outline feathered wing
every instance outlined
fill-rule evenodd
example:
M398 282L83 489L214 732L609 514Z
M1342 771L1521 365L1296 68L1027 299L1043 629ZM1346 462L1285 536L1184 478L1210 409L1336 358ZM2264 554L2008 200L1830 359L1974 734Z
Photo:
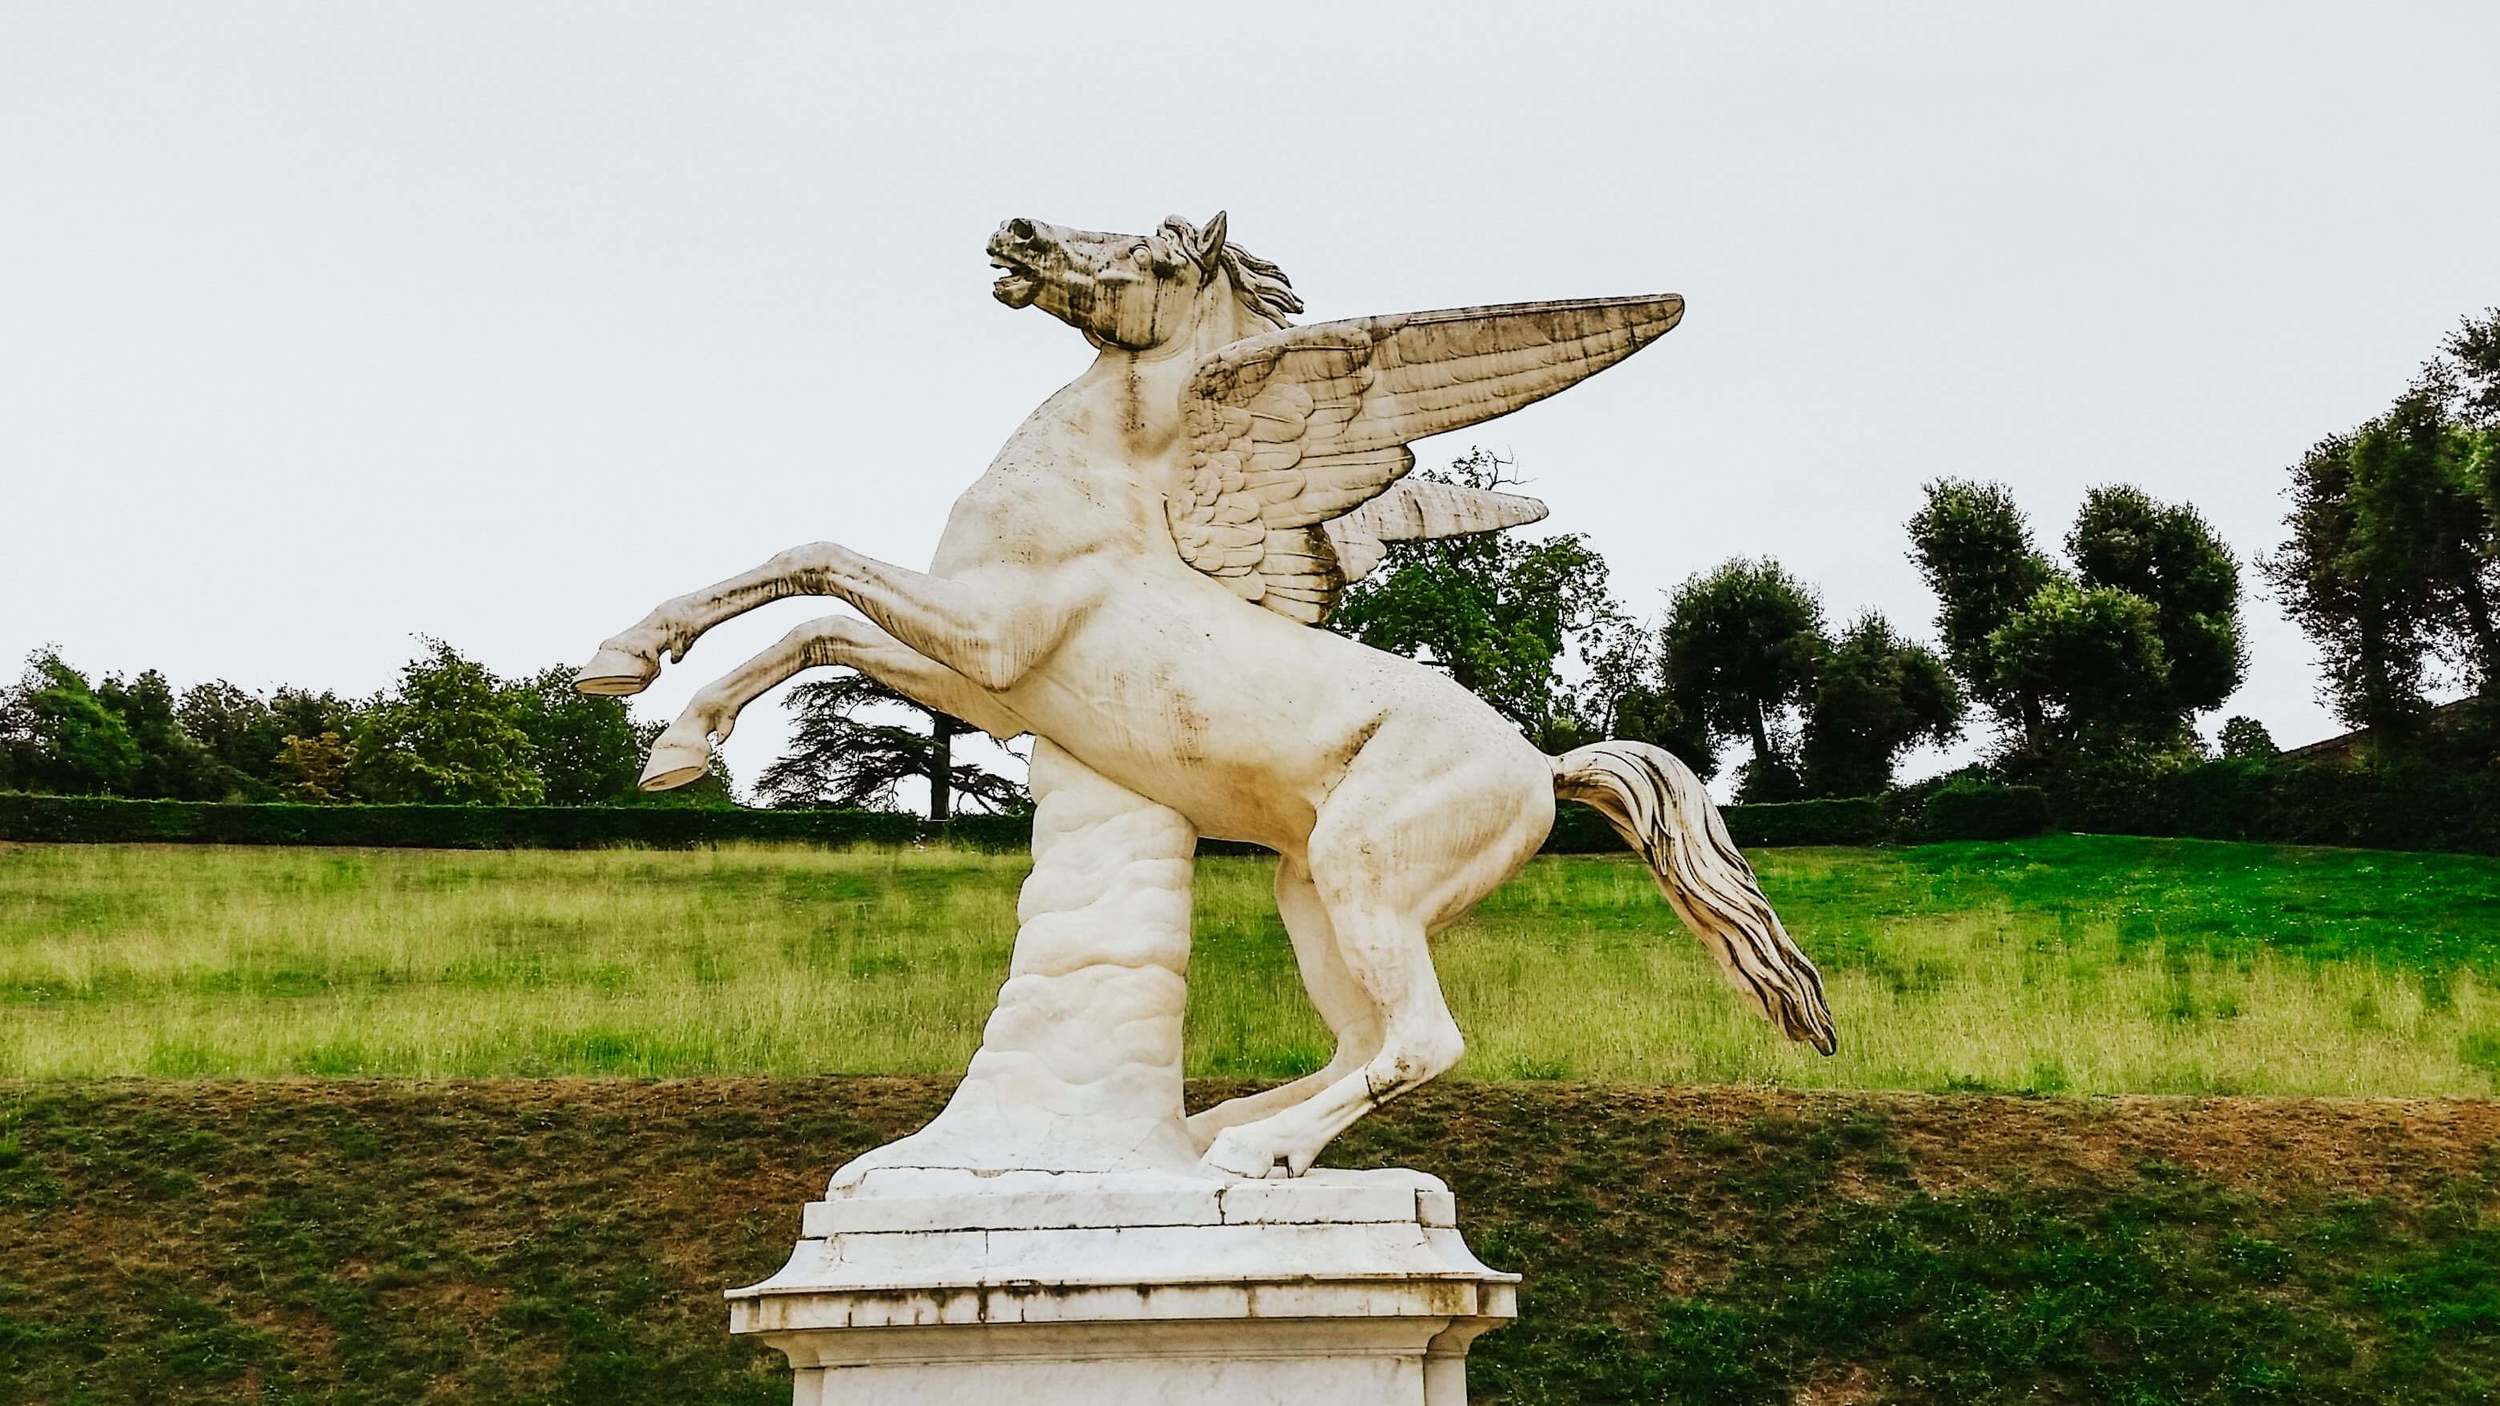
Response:
M1380 563L1390 542L1446 538L1493 531L1540 521L1549 514L1545 505L1535 499L1424 479L1406 478L1363 505L1322 525L1346 585L1363 579Z
M1481 423L1545 398L1625 358L1674 327L1684 308L1679 296L1659 296L1520 304L1379 316L1277 330L1227 345L1201 363L1184 397L1184 426L1192 447L1184 479L1167 496L1167 516L1183 559L1247 599L1308 624L1324 619L1347 583L1376 565L1386 542L1491 530L1541 518L1544 509L1530 500L1449 485L1415 483L1383 498L1414 466L1411 441Z

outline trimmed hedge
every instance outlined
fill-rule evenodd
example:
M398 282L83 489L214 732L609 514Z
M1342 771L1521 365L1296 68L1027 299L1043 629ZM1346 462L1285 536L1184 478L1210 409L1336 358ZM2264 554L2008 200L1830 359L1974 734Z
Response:
M2234 760L2212 762L2154 775L2096 777L2061 788L2053 799L2056 819L2065 828L2090 832L2375 848L2500 854L2500 766L2411 764L2349 765Z
M512 848L577 849L623 844L682 847L740 841L794 842L834 846L865 843L909 843L939 836L984 848L1023 849L1029 840L1029 820L1015 816L973 816L938 824L905 814L866 811L614 806L553 807L219 803L0 793L0 839L82 843L148 842L481 849Z
M1018 816L969 816L942 823L891 812L618 806L540 807L214 803L0 792L0 840L84 843L196 843L473 849L528 848L569 849L631 844L666 848L748 841L843 845L867 843L904 844L939 839L995 850L1022 850L1029 841L1029 819ZM1808 845L1861 846L1899 839L2010 837L2044 829L2046 808L2030 788L1971 788L1941 815L1931 801L1925 815L1896 820L1875 797L1725 806L1723 816L1736 843L1747 848ZM1594 810L1565 804L1544 850L1550 853L1616 853L1625 846ZM1208 841L1205 853L1249 853L1253 846ZM2009 820L2037 812L2038 822Z
M1958 779L1936 790L1912 820L1917 838L1941 840L2001 840L2042 834L2050 828L2051 816L2047 794L2038 787L2001 785Z

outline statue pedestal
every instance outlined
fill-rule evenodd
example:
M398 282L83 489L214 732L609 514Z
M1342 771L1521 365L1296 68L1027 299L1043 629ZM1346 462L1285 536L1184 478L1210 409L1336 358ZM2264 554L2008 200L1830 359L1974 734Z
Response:
M806 1207L802 1240L788 1265L767 1282L732 1292L732 1332L755 1335L787 1354L796 1372L796 1406L891 1406L998 1401L1034 1406L1183 1402L1222 1406L1464 1406L1464 1358L1474 1337L1514 1316L1514 1276L1486 1269L1460 1240L1448 1190L1413 1172L1317 1172L1293 1181L1234 1181L1161 1174L1010 1173L997 1177L878 1171L841 1196Z
M729 1293L732 1333L757 1336L787 1355L796 1371L795 1406L974 1406L1102 1406L1170 1402L1228 1406L1465 1406L1464 1357L1474 1337L1514 1316L1514 1276L1487 1269L1463 1244L1447 1187L1416 1171L1313 1171L1297 1179L1241 1179L1203 1165L1184 1125L1180 1065L1194 832L1183 817L1098 777L1048 742L1036 742L1034 869L1022 892L1015 957L981 1045L949 1105L923 1130L859 1157L834 1174L825 1200L806 1206L797 1250L773 1278Z

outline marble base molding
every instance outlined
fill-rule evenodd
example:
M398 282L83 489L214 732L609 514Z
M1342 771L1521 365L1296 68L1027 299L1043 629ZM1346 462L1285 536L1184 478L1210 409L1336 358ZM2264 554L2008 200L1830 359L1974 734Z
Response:
M786 1354L795 1370L794 1406L900 1406L905 1403L1000 1401L1025 1406L1184 1402L1223 1406L1464 1406L1466 1354L1476 1336L1514 1317L1516 1276L1485 1267L1457 1232L1453 1199L1439 1179L1408 1171L1317 1171L1293 1181L1232 1181L1159 1173L974 1173L880 1169L803 1213L803 1236L785 1268L763 1283L729 1292L733 1333L757 1337Z

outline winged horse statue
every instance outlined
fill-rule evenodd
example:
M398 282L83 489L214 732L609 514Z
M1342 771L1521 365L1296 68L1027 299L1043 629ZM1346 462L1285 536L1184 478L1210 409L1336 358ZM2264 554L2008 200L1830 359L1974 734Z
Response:
M702 692L656 742L643 785L661 789L699 778L746 703L808 667L847 666L1002 738L1029 732L1211 836L1251 842L1277 852L1276 900L1312 1000L1338 1040L1333 1060L1312 1075L1190 1117L1187 1131L1213 1169L1240 1176L1302 1175L1327 1143L1369 1110L1451 1068L1463 1044L1436 980L1427 940L1521 868L1549 834L1558 796L1595 806L1649 863L1668 902L1741 992L1789 1037L1831 1054L1836 1040L1816 968L1787 935L1692 771L1659 747L1611 740L1548 758L1489 706L1434 669L1314 627L1393 542L1494 530L1543 517L1533 500L1409 478L1412 441L1474 425L1545 398L1633 354L1677 325L1683 300L1667 295L1528 303L1287 325L1302 305L1279 268L1230 242L1223 213L1201 226L1175 216L1147 235L1082 231L1014 218L987 243L999 302L1040 308L1079 331L1099 353L1087 371L1036 409L952 510L928 572L905 570L829 541L793 548L751 571L670 601L601 646L577 680L587 693L634 694L719 622L782 597L834 596L860 613L814 620Z

